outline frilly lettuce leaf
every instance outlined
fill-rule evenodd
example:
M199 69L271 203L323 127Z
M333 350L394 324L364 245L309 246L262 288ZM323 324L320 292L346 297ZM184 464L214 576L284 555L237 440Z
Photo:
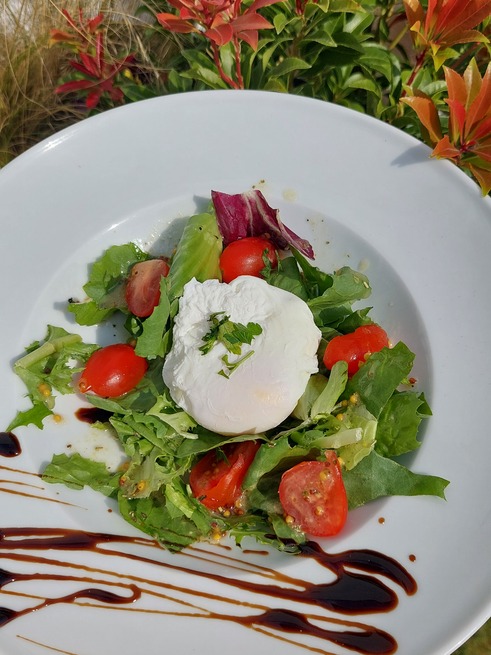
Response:
M116 473L110 472L104 464L84 457L77 453L70 456L63 454L54 455L51 461L45 468L42 475L42 479L46 482L54 484L63 484L68 487L74 489L81 489L87 486L107 496L113 496L118 489L120 473Z
M135 263L146 260L149 256L133 243L112 246L105 251L99 259L95 261L91 267L88 281L83 287L88 299L81 302L71 301L68 306L68 310L74 315L77 322L81 325L94 325L100 323L118 309L126 309L126 303L124 297L124 282L129 274L132 267Z
M74 374L80 372L91 353L96 349L96 345L84 343L79 335L70 333L59 327L49 325L45 339L41 342L37 341L27 348L25 354L15 362L14 367L15 372L25 384L32 407L18 413L8 427L7 432L18 427L33 424L42 430L44 418L52 414L55 402L53 391L63 394L70 394L74 392L72 384Z
M359 404L349 404L343 415L342 423L345 429L357 430L360 436L358 441L343 446L338 449L337 453L343 462L343 466L346 470L350 470L357 466L361 461L371 453L375 446L376 442L378 423L376 419L369 413L363 405Z
M211 515L201 503L190 495L182 484L175 484L169 491L164 487L162 491L156 492L145 498L128 498L121 491L118 496L119 509L124 519L136 528L149 535L171 551L178 551L210 534L212 527L216 525L220 527L221 522L218 518Z
M346 361L340 361L335 363L330 373L327 383L322 391L311 405L310 412L310 416L314 419L320 415L328 415L332 413L345 389L348 380L347 365Z
M158 357L156 356L164 357L170 345L171 337L168 327L168 323L171 307L168 294L168 282L166 278L162 276L160 284L160 295L159 302L150 315L146 320L142 322L141 333L137 336L135 350L137 355L151 359Z

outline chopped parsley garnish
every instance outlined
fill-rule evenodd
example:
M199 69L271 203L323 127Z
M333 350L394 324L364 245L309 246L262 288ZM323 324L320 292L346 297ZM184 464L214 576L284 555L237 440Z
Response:
M245 361L255 353L252 349L242 357L237 360L230 362L227 355L222 356L221 360L224 364L227 370L222 369L217 373L228 379L233 372Z
M217 343L222 343L230 354L239 355L240 359L230 362L227 354L221 358L227 370L222 370L217 373L228 378L233 371L255 352L250 350L245 356L241 357L242 353L242 346L246 344L250 345L255 337L262 333L262 328L259 324L252 322L248 322L247 325L231 321L229 316L222 312L217 312L210 315L211 329L201 338L204 343L199 349L203 355L208 353Z

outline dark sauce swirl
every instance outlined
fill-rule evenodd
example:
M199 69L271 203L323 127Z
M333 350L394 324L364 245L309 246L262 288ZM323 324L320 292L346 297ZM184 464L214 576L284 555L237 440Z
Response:
M183 602L183 614L191 606L201 611L199 617L236 623L284 641L298 643L299 647L319 653L329 652L301 642L307 636L323 643L329 642L364 655L390 655L397 650L396 640L388 633L373 626L340 618L339 615L388 612L398 605L397 593L383 580L388 580L409 595L416 593L416 583L404 567L391 558L372 550L351 550L334 554L326 553L317 543L309 542L302 546L299 557L309 559L321 567L313 582L291 577L279 571L248 562L242 552L237 556L221 555L218 549L213 550L214 563L219 563L218 572L213 573L206 567L184 565L190 560L199 562L206 558L206 551L192 548L163 559L148 553L145 549L159 547L153 540L100 533L92 533L76 530L40 528L5 528L0 531L0 558L35 568L33 573L17 572L15 563L12 570L0 569L0 588L15 588L15 583L33 580L57 581L61 588L64 582L76 581L82 586L78 591L44 599L32 607L16 610L0 606L0 627L32 611L58 603L76 603L82 599L90 599L101 606L123 605L128 606L148 594L148 584L159 589L152 591L152 598L168 598L170 591L186 594L189 599ZM161 573L151 580L126 574L124 582L117 571L103 571L104 579L100 578L101 568L94 569L63 560L62 551L80 551L150 563L161 568ZM232 590L230 594L205 592L192 582L197 578L207 578ZM197 607L196 602L221 601L228 609L221 613ZM185 587L177 586L166 579L165 571L185 573ZM258 602L237 602L233 589L248 592ZM54 561L67 572L54 574L44 567ZM239 569L254 573L254 577L234 575L234 569ZM322 571L326 567L330 572L329 581L323 579ZM133 547L125 550L124 544L143 547L143 553ZM163 614L181 616L180 611L174 609ZM306 612L293 609L292 603L301 605ZM234 611L237 604L251 611ZM108 582L107 574L114 577Z

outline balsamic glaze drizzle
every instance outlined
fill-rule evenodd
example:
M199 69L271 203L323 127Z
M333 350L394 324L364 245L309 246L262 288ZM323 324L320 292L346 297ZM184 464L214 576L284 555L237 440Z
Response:
M21 447L19 441L15 435L11 432L0 432L0 456L5 457L14 457L20 455L21 451Z
M82 589L70 594L47 598L21 610L0 606L0 628L23 615L57 603L71 603L82 604L81 599L89 600L94 606L107 607L118 605L129 610L147 597L159 598L174 603L171 611L148 609L144 611L233 622L288 642L293 640L286 635L295 635L295 643L307 650L324 653L329 652L303 644L301 639L306 636L366 655L389 655L397 650L397 643L391 635L375 627L343 618L338 615L388 612L398 604L397 593L379 577L387 579L410 595L417 590L415 581L401 565L391 558L372 550L352 550L335 554L325 553L317 543L309 542L302 547L299 557L309 559L330 571L330 581L325 581L321 570L313 582L291 577L276 570L255 564L238 556L223 555L213 549L213 562L221 566L223 573L211 572L200 565L206 553L197 546L162 559L144 548L161 549L150 539L64 529L36 528L2 528L0 532L0 559L14 563L13 570L0 569L0 591L6 587L15 589L15 583L33 580L56 580L62 586L64 581L79 581ZM163 573L148 579L126 574L123 582L117 570L104 570L64 560L60 551L78 551L134 560L160 567ZM234 592L217 594L197 589L192 581L198 577L222 584L224 588L239 589L252 595L253 602L237 602ZM165 571L185 573L185 587L174 584L165 575ZM219 601L231 609L220 613L206 608L207 600ZM235 567L254 574L253 579L232 574ZM16 572L16 561L23 570L30 565L35 573ZM55 574L48 571L47 566L55 564L64 571ZM282 601L301 606L302 610L288 609L282 605ZM248 610L245 616L233 610L238 605ZM124 545L142 547L136 555L134 548L125 550ZM198 562L197 567L186 566L190 559ZM271 607L273 598L277 607ZM118 587L118 593L110 588Z
M108 421L112 414L112 413L106 410L100 408L94 407L80 407L75 413L76 418L81 421L86 423L93 424L99 422L103 423Z

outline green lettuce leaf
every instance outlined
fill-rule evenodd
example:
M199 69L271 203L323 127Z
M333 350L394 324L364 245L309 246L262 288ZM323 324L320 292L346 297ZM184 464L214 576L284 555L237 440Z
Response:
M203 535L207 535L211 530L213 519L201 503L195 499L182 482L167 485L165 488L165 496L168 504L172 505L179 514L184 516L193 522L196 527Z
M155 447L160 450L160 457L165 457L174 458L178 447L182 439L170 426L162 421L156 416L152 416L142 412L132 412L122 416L113 416L110 421L115 429L126 452L130 457L134 457L134 451L135 443L138 443L139 451L144 444L143 454L146 455Z
M371 289L368 280L365 275L348 267L343 267L332 275L332 285L323 291L321 295L313 297L308 303L317 325L327 325L331 323L335 320L339 321L344 320L352 313L351 306L354 302L369 297L371 293Z
M448 484L447 480L436 476L413 473L408 469L395 461L381 456L374 450L353 469L343 472L343 478L348 497L349 509L353 509L381 497L388 496L396 496L431 495L445 498L444 491Z
M107 496L113 496L118 491L119 485L120 473L111 473L103 463L94 461L83 457L77 453L70 456L64 454L54 455L51 462L45 468L42 475L42 479L46 482L53 484L63 484L70 488L79 490L87 486Z
M169 284L168 294L171 302L182 295L185 284L195 277L200 283L210 279L221 279L221 273L219 265L219 260L222 250L222 240L219 232L215 215L208 212L190 217L187 222L173 258L168 276Z
M149 535L171 551L179 551L183 548L210 535L215 525L218 529L222 524L219 518L213 516L195 499L188 495L183 505L183 487L174 487L172 491L167 490L156 492L145 498L128 498L121 493L118 497L119 509L124 519L136 528ZM193 512L188 511L191 505Z
M409 375L413 365L414 355L404 343L399 342L392 348L384 348L380 351L372 354L365 363L348 382L344 396L348 398L353 394L358 394L367 409L374 417L378 418L389 399L397 388Z
M290 437L294 442L308 450L320 452L331 449L337 449L350 444L355 444L362 440L362 428L353 428L347 427L338 420L333 417L328 417L328 420L322 422L319 426L312 429L300 430L291 433Z
M272 268L269 259L266 263L266 267L261 271L262 275L267 282L273 286L280 288L293 294L305 301L309 299L309 294L302 277L296 260L292 255L279 260L276 268Z
M154 406L149 409L147 413L150 416L154 416L171 428L174 434L191 439L197 439L198 435L193 430L198 427L196 421L188 414L174 403L167 389L166 388L165 392L159 395Z
M379 454L388 457L395 457L417 449L421 443L417 438L418 433L422 419L431 417L431 411L423 394L412 391L394 392L384 407L380 415L378 424L376 449Z
M148 450L149 443L140 438L137 451L134 438L131 445L133 456L120 481L120 489L122 494L129 498L145 498L169 484L173 484L188 472L189 461L183 460L177 460L158 447L153 447L145 456L143 451Z
M19 427L23 426L34 425L40 429L43 429L43 422L46 417L52 415L53 411L47 407L44 402L34 401L31 407L26 410L17 412L16 416L7 427L6 430L8 432L12 431Z
M229 443L237 443L251 440L253 436L249 434L233 436L225 436L207 430L201 426L196 425L194 432L195 439L184 439L178 448L177 455L180 457L203 454L216 448L219 448ZM265 436L261 434L256 434L253 439L261 439Z
M26 354L17 360L14 364L14 371L25 384L28 396L32 403L32 408L23 412L19 412L10 425L10 429L32 423L42 428L42 420L52 413L55 401L53 391L63 394L69 394L74 392L72 384L73 376L82 370L85 363L92 352L97 349L96 345L83 343L79 335L69 333L61 327L48 326L46 338L43 342L36 342L26 349Z
M83 287L86 294L100 306L108 295L128 276L133 265L138 262L145 261L149 256L133 243L126 244L112 246L106 250L100 258L92 265L88 281Z
M310 411L310 416L314 418L320 415L327 415L332 413L345 389L348 381L347 364L344 360L335 363L331 370L327 383L323 390L312 404Z
M305 390L297 403L292 415L302 421L315 420L332 413L345 389L348 379L346 362L340 361L335 364L329 374L329 379L319 373L310 376Z
M338 449L338 455L341 459L345 468L350 470L357 466L366 457L371 453L374 448L376 443L377 427L377 422L371 414L362 406L358 406L351 411L350 407L344 415L343 424L351 430L357 430L360 438L352 443L344 445Z
M235 539L236 543L240 545L244 538L251 538L255 539L257 543L272 547L282 552L293 553L298 553L299 549L297 545L306 541L306 536L302 533L288 525L280 514L273 514L267 517L263 514L255 514L249 513L242 516L234 516L227 520L226 527L231 537Z
M116 310L113 308L100 308L95 301L90 300L85 302L70 302L68 306L68 311L73 314L77 324L84 326L89 326L96 325L106 320Z
M283 515L283 510L279 499L278 490L280 481L281 473L275 474L266 474L258 480L258 484L251 489L248 494L248 506L255 511L259 510L269 518L274 515Z
M334 285L334 276L321 271L318 267L314 266L299 252L293 248L292 253L302 272L302 278L308 294L308 298L317 298L328 292Z
M124 298L124 283L130 272L132 266L138 262L148 259L149 255L144 252L133 243L112 246L106 250L100 258L94 262L91 268L88 281L83 288L88 297L88 301L78 302L70 302L67 309L74 315L77 322L82 325L95 325L104 320L118 309L126 310L126 304Z
M251 465L248 470L242 485L245 490L251 489L257 486L259 479L279 466L284 470L309 454L310 450L298 445L292 445L289 440L288 435L285 435L271 443L265 443L261 445Z
M336 325L337 331L341 334L345 334L353 332L360 326L372 324L373 322L368 315L372 307L365 307L365 308L353 311L344 318Z
M168 293L168 283L167 278L162 277L160 284L160 297L158 305L156 306L150 316L143 321L140 335L137 338L135 350L136 354L147 359L153 359L156 357L164 357L170 347L170 332L168 332L168 322L170 314L170 303Z
M310 376L305 389L296 406L292 413L292 416L302 421L308 420L311 416L312 407L324 390L327 384L328 380L325 376L319 373L317 373Z

